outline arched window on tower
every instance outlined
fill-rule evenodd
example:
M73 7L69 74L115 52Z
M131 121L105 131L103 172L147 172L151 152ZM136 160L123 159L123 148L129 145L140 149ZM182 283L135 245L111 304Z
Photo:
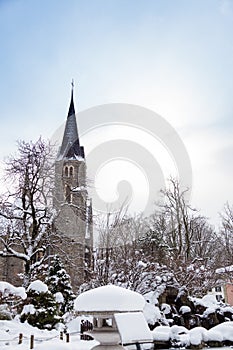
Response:
M66 177L67 176L68 178L68 166L65 166L64 172Z
M73 177L73 172L74 170L72 165L69 170L69 176L72 177Z

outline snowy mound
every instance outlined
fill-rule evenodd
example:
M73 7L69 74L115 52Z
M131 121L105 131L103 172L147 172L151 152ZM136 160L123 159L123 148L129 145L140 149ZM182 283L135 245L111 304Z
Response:
M83 293L77 297L74 303L75 310L79 312L108 311L142 311L145 304L145 300L139 293L128 290L124 288L119 287L112 285L108 285L93 289Z
M47 285L43 283L43 282L39 280L36 280L34 281L29 285L28 289L29 290L27 291L32 290L38 293L45 293L49 290L48 289Z
M15 287L9 283L4 281L0 281L0 293L4 296L11 295L11 294L22 298L23 300L27 298L27 295L24 288L22 287Z

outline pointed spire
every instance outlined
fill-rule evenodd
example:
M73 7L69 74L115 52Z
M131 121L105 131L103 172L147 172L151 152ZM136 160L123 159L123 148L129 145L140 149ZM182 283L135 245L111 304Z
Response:
M73 79L72 82L71 97L70 104L68 114L65 127L62 144L59 153L58 157L73 159L77 158L75 157L80 157L84 158L84 151L83 147L80 146L78 132L77 124L76 120L74 104L73 96L74 84Z
M71 98L69 110L68 115L68 117L74 114L75 114L75 110L74 106L73 97L74 84L74 80L72 78L71 87L72 85L71 92Z

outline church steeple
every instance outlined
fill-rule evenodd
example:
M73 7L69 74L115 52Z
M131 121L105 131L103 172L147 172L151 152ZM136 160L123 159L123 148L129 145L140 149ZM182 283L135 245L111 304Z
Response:
M74 113L75 115L75 111L73 97L74 84L73 79L71 85L72 85L71 94L71 98L69 110L68 115L68 117L73 115Z
M92 269L93 233L93 226L91 202L89 201L87 188L86 165L86 161L84 157L84 149L80 144L75 113L74 96L74 87L72 81L71 95L68 107L68 112L64 132L62 143L55 164L55 182L53 194L54 206L57 212L54 225L57 234L60 239L56 239L56 242L51 249L53 249L52 254L58 254L64 262L67 271L71 277L72 285L77 291L81 283L85 282L86 271Z
M72 82L71 97L69 109L65 127L62 144L59 153L58 157L64 159L77 159L75 158L80 157L84 158L84 150L82 146L80 146L76 118L74 104L73 96L74 84L72 80Z

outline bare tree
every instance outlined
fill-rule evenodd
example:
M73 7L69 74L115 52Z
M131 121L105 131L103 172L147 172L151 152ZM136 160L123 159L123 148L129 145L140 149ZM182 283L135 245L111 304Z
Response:
M174 258L179 259L181 258L185 261L189 260L191 253L191 248L192 232L190 229L189 221L190 213L194 211L188 203L186 199L186 195L189 189L182 189L177 179L170 178L168 187L160 191L163 195L164 203L160 205L162 213L166 218L167 223L166 242L173 253Z
M224 265L223 267L233 264L233 205L232 207L229 203L225 203L224 209L222 213L220 214L222 221L220 232L221 241L222 249L224 252L224 261L222 262Z
M143 228L141 228L139 238L138 236L137 244L143 251L148 260L152 262L158 262L161 264L166 264L169 257L169 247L165 240L167 229L167 223L165 215L159 211L155 211L150 217L144 219L142 223Z
M53 151L51 145L40 139L34 143L22 141L18 141L18 153L7 160L5 174L9 190L2 197L0 211L1 226L0 237L0 256L7 258L14 257L22 261L24 265L24 285L26 286L30 281L31 275L34 268L43 262L48 244L55 212L52 208L52 203L53 169Z
M159 207L153 216L152 227L151 231L157 240L157 255L161 259L156 261L163 262L174 274L176 279L180 285L185 285L189 290L199 294L200 292L205 291L211 286L216 277L215 272L218 254L217 252L218 244L218 238L214 229L208 222L207 219L199 214L196 209L192 208L186 199L187 189L181 189L179 182L175 179L171 178L169 182L169 186L160 192L163 194L163 202L159 204Z
M145 293L151 289L157 288L162 275L165 279L169 277L170 283L186 287L188 291L195 295L203 295L215 282L218 277L215 272L219 262L219 253L220 249L219 238L214 229L208 222L207 218L203 217L193 208L189 204L186 199L187 189L182 189L176 179L170 179L170 186L162 191L163 201L149 218L137 217L130 217L123 211L116 214L107 214L107 218L101 220L100 231L100 239L96 263L95 278L95 286L105 284L112 283Z
M223 210L220 214L221 220L221 224L218 235L218 251L222 253L218 255L218 260L216 266L217 267L216 271L220 282L223 283L227 282L232 283L233 275L233 206L227 202L224 206Z
M98 236L97 255L95 267L96 272L101 284L106 284L110 282L112 267L114 263L116 258L116 254L118 254L120 248L122 256L127 260L128 252L127 246L132 244L135 239L135 233L132 229L132 220L127 214L127 209L123 205L118 212L108 212L105 217L99 217L98 230Z

